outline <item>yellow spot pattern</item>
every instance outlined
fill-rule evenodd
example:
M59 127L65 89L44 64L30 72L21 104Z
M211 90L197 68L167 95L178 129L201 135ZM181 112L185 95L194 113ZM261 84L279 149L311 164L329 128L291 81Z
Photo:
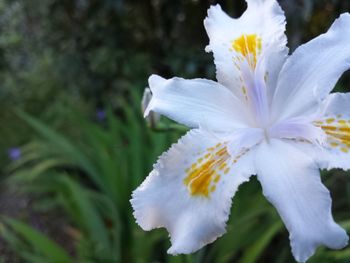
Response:
M215 146L208 148L189 168L185 169L186 176L183 182L192 196L199 196L208 198L212 192L216 191L217 189L216 185L219 183L222 178L222 176L226 175L230 172L230 168L233 164L237 163L238 159L242 157L249 150L247 149L243 151L235 158L231 158L227 151L226 143L222 144L220 143Z
M337 149L342 152L347 153L350 151L350 119L345 119L340 115L336 115L338 116L331 117L324 120L322 120L314 122L315 125L322 128L325 132L327 135L327 139L328 145L332 148Z
M232 50L236 51L238 53L246 59L251 67L255 68L257 62L257 58L261 51L262 46L262 42L260 37L259 37L255 34L243 34L238 38L232 41L231 46L232 44Z
M227 161L230 157L225 144L218 143L215 147L211 147L206 150L203 157L198 158L196 162L192 164L189 168L185 170L187 175L185 179L184 178L184 183L187 187L191 195L198 196L209 197L209 193L216 191L216 185L220 180L220 176L219 172L225 169L226 172Z

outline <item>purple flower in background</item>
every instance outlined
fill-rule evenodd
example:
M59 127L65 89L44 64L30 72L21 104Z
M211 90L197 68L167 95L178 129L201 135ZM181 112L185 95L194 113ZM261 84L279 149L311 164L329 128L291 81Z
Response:
M21 152L20 148L14 147L9 149L8 148L7 154L8 152L8 157L13 161L15 161L21 158Z
M106 116L106 114L104 110L100 108L99 107L96 111L96 117L100 122L101 120L101 122L105 120Z

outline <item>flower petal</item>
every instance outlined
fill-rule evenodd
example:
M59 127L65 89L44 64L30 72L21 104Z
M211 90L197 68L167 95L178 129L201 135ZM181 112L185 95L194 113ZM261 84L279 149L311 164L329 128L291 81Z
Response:
M326 143L324 146L324 151L315 155L319 161L320 168L330 169L335 168L341 168L345 170L350 169L350 97L350 93L343 94L341 93L334 93L329 95L322 105L323 117L314 122L316 126L322 128L327 135Z
M288 59L283 67L278 79L277 88L274 97L272 107L272 111L275 115L272 119L285 119L310 113L311 114L317 110L319 102L326 97L333 88L337 81L344 71L348 69L350 64L350 14L342 14L332 25L328 32L299 47Z
M242 75L243 67L242 62L246 62L253 72L257 64L264 53L268 52L269 54L265 56L264 69L268 88L269 86L268 94L273 95L278 74L288 53L286 45L285 26L285 19L284 14L276 0L247 0L248 7L245 13L239 19L233 19L223 12L220 5L212 6L208 11L208 17L203 21L210 40L210 42L205 51L213 51L217 72L217 78L220 83L229 88L235 93L237 97L242 99L243 101L247 99L247 87Z
M264 130L260 128L246 128L244 129L238 129L233 132L225 134L220 134L220 138L225 141L228 141L227 145L227 149L228 153L232 156L234 156L238 155L241 150L244 149L249 149L260 143L265 137Z
M304 262L314 253L316 248L321 244L333 249L338 249L342 248L347 244L348 240L347 234L340 226L335 223L331 214L331 200L329 192L321 182L319 172L313 160L300 149L297 146L298 144L291 141L272 140L268 143L264 143L257 149L256 160L256 165L259 182L261 182L264 194L269 201L275 206L290 233L290 238L293 255L298 262Z
M149 84L153 94L152 99L145 112L146 117L151 110L164 115L178 122L191 127L197 128L202 125L214 131L223 131L238 128L246 127L249 122L249 117L240 101L227 89L221 85L213 81L202 79L187 80L180 78L173 78L167 80L156 75L152 75L149 79Z
M131 202L134 210L134 215L139 225L145 230L150 230L156 228L165 227L170 234L172 246L168 251L170 254L191 253L212 242L225 233L226 222L230 213L231 200L239 185L244 182L249 180L249 176L254 173L251 163L251 151L243 150L238 157L233 158L228 154L225 142L221 142L217 137L203 130L192 130L183 137L166 152L160 157L153 170L140 187L136 189L133 193Z
M292 139L305 140L312 143L316 145L323 145L326 140L326 134L321 127L318 127L313 124L313 119L300 117L298 118L293 118L282 121L275 124L269 129L269 136L273 138L286 139Z

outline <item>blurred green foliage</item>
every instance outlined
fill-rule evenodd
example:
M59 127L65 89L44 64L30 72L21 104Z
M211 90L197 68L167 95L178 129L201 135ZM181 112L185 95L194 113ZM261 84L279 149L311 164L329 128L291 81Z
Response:
M70 237L76 239L76 259L69 262L132 262L143 259L146 263L152 252L148 247L159 241L159 233L148 235L137 229L132 216L129 201L131 192L139 183L143 179L145 170L149 170L152 162L165 145L174 140L174 134L156 134L148 130L140 121L141 117L137 108L125 107L123 113L123 122L113 116L112 112L107 113L106 128L77 117L76 121L81 133L81 141L77 144L65 136L54 131L42 123L23 113L19 115L41 135L41 139L31 142L23 147L23 157L13 164L14 174L10 179L12 183L22 184L25 190L38 194L50 194L41 201L47 204L50 199L48 209L54 209L57 205L62 207L77 229L69 232L76 233ZM6 229L5 238L15 240L14 246L28 262L37 262L39 256L41 262L53 262L52 256L42 244L35 239L45 238L37 232L38 238L33 239L33 234L19 223L6 219L5 223L25 239L19 240ZM54 245L50 249L59 250L63 251ZM135 97L135 102L141 101L139 97ZM29 253L35 250L39 253Z
M162 120L157 129L150 129L142 119L140 95L151 73L157 73L165 77L178 76L189 78L197 77L216 78L211 54L203 52L208 40L202 24L207 8L217 1L191 0L174 1L164 0L45 0L0 0L0 122L0 174L9 175L9 182L36 197L36 208L45 211L62 211L62 216L69 222L70 228L61 229L74 245L73 253L53 237L44 234L23 220L1 217L0 235L25 262L237 262L241 263L262 262L292 262L287 233L274 209L262 196L260 187L256 180L242 186L235 199L226 235L194 255L174 257L165 254L169 243L164 229L145 233L135 224L129 202L131 191L137 187L150 170L158 155L183 133L183 129L176 129L166 120ZM350 10L350 1L334 0L279 0L286 13L289 44L291 50L326 30L339 13ZM334 216L346 229L350 230L349 209L350 185L343 172L336 171L323 176L334 197ZM350 250L334 251L320 249L310 262L349 262ZM244 0L218 1L230 15L239 16L245 8ZM22 157L11 164L6 154L7 148L21 145ZM346 74L337 85L337 90L349 91L349 78ZM97 108L106 111L106 119L99 119L96 115Z

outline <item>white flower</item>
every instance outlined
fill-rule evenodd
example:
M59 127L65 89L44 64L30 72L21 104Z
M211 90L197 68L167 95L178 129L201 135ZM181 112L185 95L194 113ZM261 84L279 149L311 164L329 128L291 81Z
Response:
M137 222L144 230L165 227L170 234L172 246L167 252L174 254L194 252L224 234L232 198L240 184L249 180L251 175L256 175L262 186L264 195L276 207L290 234L292 253L297 261L304 262L313 254L318 246L323 245L333 249L340 249L347 245L348 235L332 218L330 193L321 182L319 169L350 168L350 94L330 93L340 76L350 65L350 14L343 14L334 23L328 32L301 46L289 58L286 43L284 14L276 0L247 0L248 8L240 19L233 19L224 13L219 5L210 7L204 25L211 41L205 50L213 52L218 82L202 79L187 80L179 78L166 79L153 75L148 79L153 96L145 114L154 111L193 128L166 152L160 157L153 170L140 187L134 191L131 202Z

